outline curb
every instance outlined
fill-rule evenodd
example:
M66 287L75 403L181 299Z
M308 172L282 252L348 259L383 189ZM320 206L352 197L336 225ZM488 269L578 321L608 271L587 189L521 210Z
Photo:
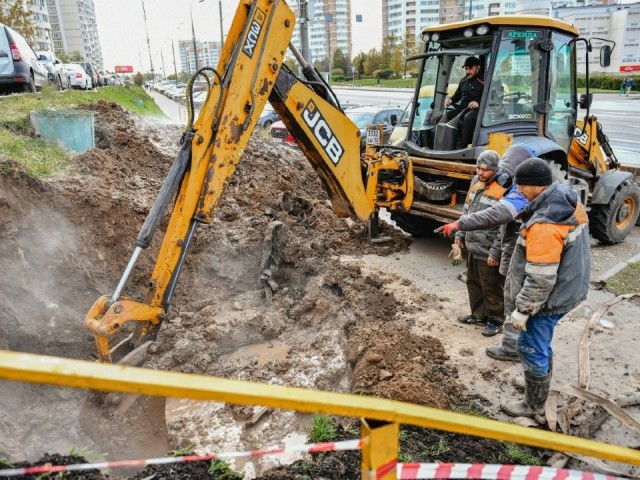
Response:
M632 263L636 263L640 262L640 252L626 261L620 262L602 274L596 279L589 283L597 289L603 289L607 282L607 280L619 272Z

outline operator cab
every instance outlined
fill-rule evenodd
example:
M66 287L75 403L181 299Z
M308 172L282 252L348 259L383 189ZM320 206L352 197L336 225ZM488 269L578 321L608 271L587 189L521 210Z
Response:
M577 113L574 63L576 31L567 31L567 24L543 17L522 17L515 25L513 17L492 17L485 19L428 27L423 32L423 39L427 42L425 52L411 58L420 61L419 76L411 112L407 123L405 140L401 144L411 153L424 157L473 162L479 153L488 146L490 133L507 133L517 137L537 138L543 152L546 138L549 148L568 152ZM460 127L447 116L446 98L452 95L465 75L463 65L469 55L478 58L481 63L480 77L485 83L471 145L460 145Z

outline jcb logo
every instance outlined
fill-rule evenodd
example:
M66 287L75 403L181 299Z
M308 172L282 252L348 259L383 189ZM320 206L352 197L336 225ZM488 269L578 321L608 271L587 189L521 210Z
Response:
M576 137L578 142L585 146L587 145L589 141L589 137L588 133L584 132L580 129L576 128L574 132L574 137Z
M265 18L265 14L261 10L257 10L251 23L249 27L249 31L242 50L246 55L252 58L256 46L260 35Z
M334 165L338 164L344 152L344 149L314 103L310 100L302 114L303 121L307 124L318 141Z

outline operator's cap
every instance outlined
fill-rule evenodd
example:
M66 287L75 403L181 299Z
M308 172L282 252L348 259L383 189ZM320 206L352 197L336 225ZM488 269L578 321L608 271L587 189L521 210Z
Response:
M548 186L552 184L553 180L551 170L547 162L539 158L531 158L524 161L516 170L516 175L515 180L517 185L534 186Z
M476 164L477 167L486 169L491 170L498 170L498 164L500 160L498 153L493 150L484 150L478 157Z
M468 57L465 61L463 68L466 67L473 67L481 65L481 63L479 59L475 57Z

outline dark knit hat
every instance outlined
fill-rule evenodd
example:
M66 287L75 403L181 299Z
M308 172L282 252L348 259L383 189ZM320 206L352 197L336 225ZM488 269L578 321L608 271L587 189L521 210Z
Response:
M515 176L515 181L517 185L540 186L549 186L553 182L551 170L547 162L539 158L531 158L526 160L516 169Z
M475 57L468 57L465 61L463 67L472 67L479 66L481 63L479 59Z
M476 166L491 170L497 170L500 159L499 155L495 151L491 150L484 150L478 157L476 164Z

